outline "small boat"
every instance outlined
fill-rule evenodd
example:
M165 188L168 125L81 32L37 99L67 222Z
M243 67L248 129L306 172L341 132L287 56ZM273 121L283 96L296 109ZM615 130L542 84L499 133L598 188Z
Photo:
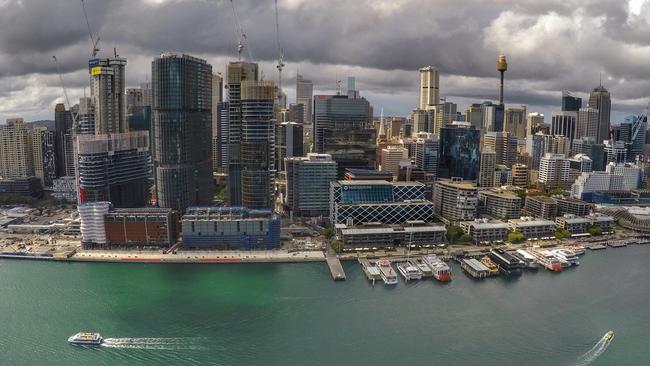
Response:
M499 272L498 266L487 256L485 256L480 259L480 261L488 270L490 276L497 275Z
M397 276L391 265L390 260L385 259L377 261L376 265L379 270L382 279L386 285L393 285L397 284L398 280L397 281Z
M603 335L603 339L609 342L611 342L613 340L614 336L614 332L610 330L611 331L606 332L604 336Z
M405 263L399 263L397 266L399 272L401 273L405 280L407 282L411 280L420 280L422 277L422 272L416 267L407 262Z
M437 256L433 254L429 255L426 255L422 258L423 262L427 264L431 269L433 271L433 275L436 280L443 282L451 281L451 270L449 266Z
M422 277L429 277L433 276L433 272L431 268L425 263L421 260L420 259L417 259L409 261L410 264L418 268L422 274Z
M578 258L574 252L568 249L556 249L551 251L551 253L560 259L561 261L569 263L569 265L574 266L578 266L580 263L578 259Z
M68 340L69 343L77 345L98 346L103 343L103 339L100 333L79 332L79 333L72 335Z

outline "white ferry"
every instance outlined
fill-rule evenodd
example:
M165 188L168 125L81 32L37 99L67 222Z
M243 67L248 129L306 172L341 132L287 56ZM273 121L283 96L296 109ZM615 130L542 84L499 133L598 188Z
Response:
M378 268L382 279L386 285L394 285L398 282L396 273L393 269L389 260L384 259L376 262Z
M546 268L551 271L562 271L564 268L563 262L553 254L545 250L531 250L530 252L540 264ZM568 264L566 261L564 264Z
M514 254L519 258L523 260L526 264L526 268L529 269L535 270L539 269L540 264L539 264L534 256L527 251L522 249L518 249Z
M578 266L580 263L578 258L576 254L572 251L568 249L556 249L551 251L552 255L553 254L557 257L562 261L564 261L568 263L572 266Z
M433 276L433 272L431 268L425 263L421 260L419 259L415 259L417 260L411 260L409 263L414 266L415 266L419 269L422 274L422 277L429 277Z
M423 256L422 260L432 269L434 277L439 281L445 282L451 280L451 270L449 266L443 261L435 255L431 254L432 255L427 255Z
M411 280L420 280L422 277L422 272L416 267L407 262L403 263L399 263L397 266L398 270L404 278L406 282L410 281Z
M100 333L96 333L80 332L69 337L68 342L72 344L79 345L93 346L97 346L102 345L103 339Z

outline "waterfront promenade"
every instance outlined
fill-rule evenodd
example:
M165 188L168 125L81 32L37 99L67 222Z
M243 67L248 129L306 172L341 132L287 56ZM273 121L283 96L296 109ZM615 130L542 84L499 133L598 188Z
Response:
M76 253L66 260L72 261L105 262L160 263L256 263L309 262L315 262L324 261L325 257L322 251L308 251L290 252L286 250L256 251L180 251L175 254L162 254L161 252L143 251L117 251L95 250L83 250Z

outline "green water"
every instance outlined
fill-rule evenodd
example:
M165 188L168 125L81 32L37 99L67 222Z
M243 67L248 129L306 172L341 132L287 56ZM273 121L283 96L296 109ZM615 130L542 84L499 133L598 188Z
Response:
M357 263L344 263L349 281L334 283L324 263L298 264L190 265L66 263L0 260L0 365L15 365L319 365L577 365L579 357L593 347L609 328L616 332L615 340L591 365L650 365L650 246L633 247L586 253L579 267L556 275L542 270L511 280L495 278L479 282L469 279L454 265L454 281L446 286L431 280L388 288L367 283ZM116 338L114 346L89 349L68 345L67 337L80 330L99 331L106 337Z

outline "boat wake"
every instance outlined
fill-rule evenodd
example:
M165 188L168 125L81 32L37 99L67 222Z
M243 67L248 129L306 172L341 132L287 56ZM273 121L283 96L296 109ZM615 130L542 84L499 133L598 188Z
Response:
M612 340L603 337L588 351L586 353L579 357L576 366L586 366L590 364L603 354L610 344Z
M179 338L105 338L101 346L111 348L140 349L167 350L202 350L207 349L207 338L185 337Z

